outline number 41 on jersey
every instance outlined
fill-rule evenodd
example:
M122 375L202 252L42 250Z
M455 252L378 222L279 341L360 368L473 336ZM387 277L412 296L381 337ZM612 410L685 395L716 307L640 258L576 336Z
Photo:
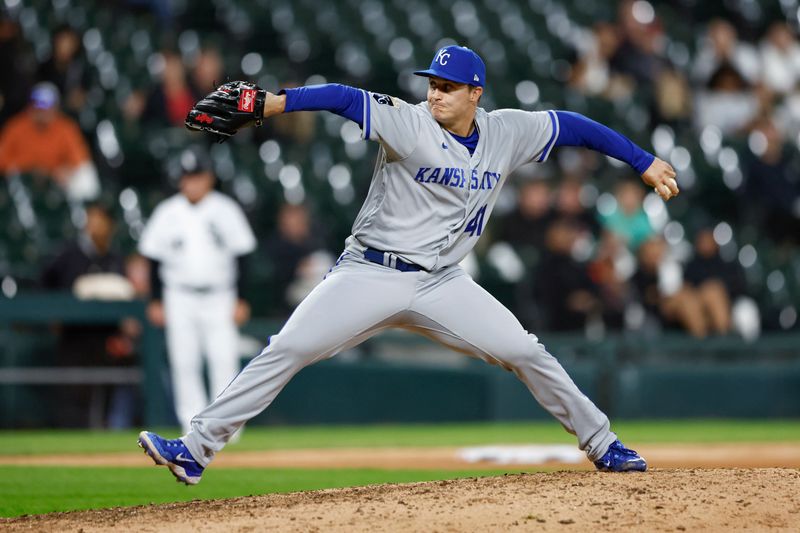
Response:
M471 236L480 236L482 232L484 224L485 213L488 203L479 209L472 219L470 219L466 226L465 231L467 233Z

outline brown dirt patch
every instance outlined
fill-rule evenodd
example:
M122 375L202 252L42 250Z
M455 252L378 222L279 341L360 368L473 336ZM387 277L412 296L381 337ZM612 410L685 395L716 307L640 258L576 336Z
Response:
M779 529L795 531L800 519L800 471L791 469L717 469L655 470L642 474L611 474L578 471L519 474L496 477L316 491L299 493L67 513L0 520L0 529L11 531L190 531L322 531L329 532L394 531L677 531L701 529L715 531Z

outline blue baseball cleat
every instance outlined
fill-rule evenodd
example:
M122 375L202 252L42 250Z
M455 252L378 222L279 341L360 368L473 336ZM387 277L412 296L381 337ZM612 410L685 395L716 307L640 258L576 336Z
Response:
M190 485L194 485L200 482L201 476L204 468L198 464L184 444L180 439L170 440L165 439L154 433L142 430L138 438L138 444L154 461L158 465L167 466L178 481Z
M634 471L646 471L647 467L646 461L636 451L626 448L618 439L609 446L606 453L598 460L593 462L597 469L601 471L617 472Z

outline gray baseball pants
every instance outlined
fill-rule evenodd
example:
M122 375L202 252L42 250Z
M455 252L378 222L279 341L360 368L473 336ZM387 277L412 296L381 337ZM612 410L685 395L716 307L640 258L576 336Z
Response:
M191 420L191 431L182 439L200 465L206 466L240 427L269 406L292 377L304 367L351 348L387 328L398 327L418 332L448 347L514 372L541 405L559 421L567 431L577 436L579 447L593 460L599 459L617 437L610 429L609 419L577 387L559 363L532 334L527 332L509 310L475 282L458 265L433 272L401 272L347 253L328 275L299 305L278 334L271 337L268 346L252 360L214 401Z

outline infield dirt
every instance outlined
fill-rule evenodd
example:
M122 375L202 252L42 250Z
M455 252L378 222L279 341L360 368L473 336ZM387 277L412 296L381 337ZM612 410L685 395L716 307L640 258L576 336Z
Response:
M656 469L646 473L613 474L579 471L532 473L396 485L382 485L219 500L65 513L0 520L0 529L11 531L115 531L321 531L329 532L396 531L445 532L480 531L666 531L796 530L800 521L800 471L793 469L735 469Z
M564 469L594 469L591 463L579 454L578 463L551 461L543 462L506 464L490 461L467 462L461 455L458 447L414 447L388 448L338 448L248 451L233 451L220 454L213 463L213 468L356 468L434 470L491 470L519 468L525 470L545 468L549 470ZM647 459L649 465L661 468L722 468L726 467L759 468L781 467L800 468L800 444L793 442L777 443L650 444L635 447ZM0 465L153 467L152 461L141 453L117 453L102 454L12 455L0 456Z

